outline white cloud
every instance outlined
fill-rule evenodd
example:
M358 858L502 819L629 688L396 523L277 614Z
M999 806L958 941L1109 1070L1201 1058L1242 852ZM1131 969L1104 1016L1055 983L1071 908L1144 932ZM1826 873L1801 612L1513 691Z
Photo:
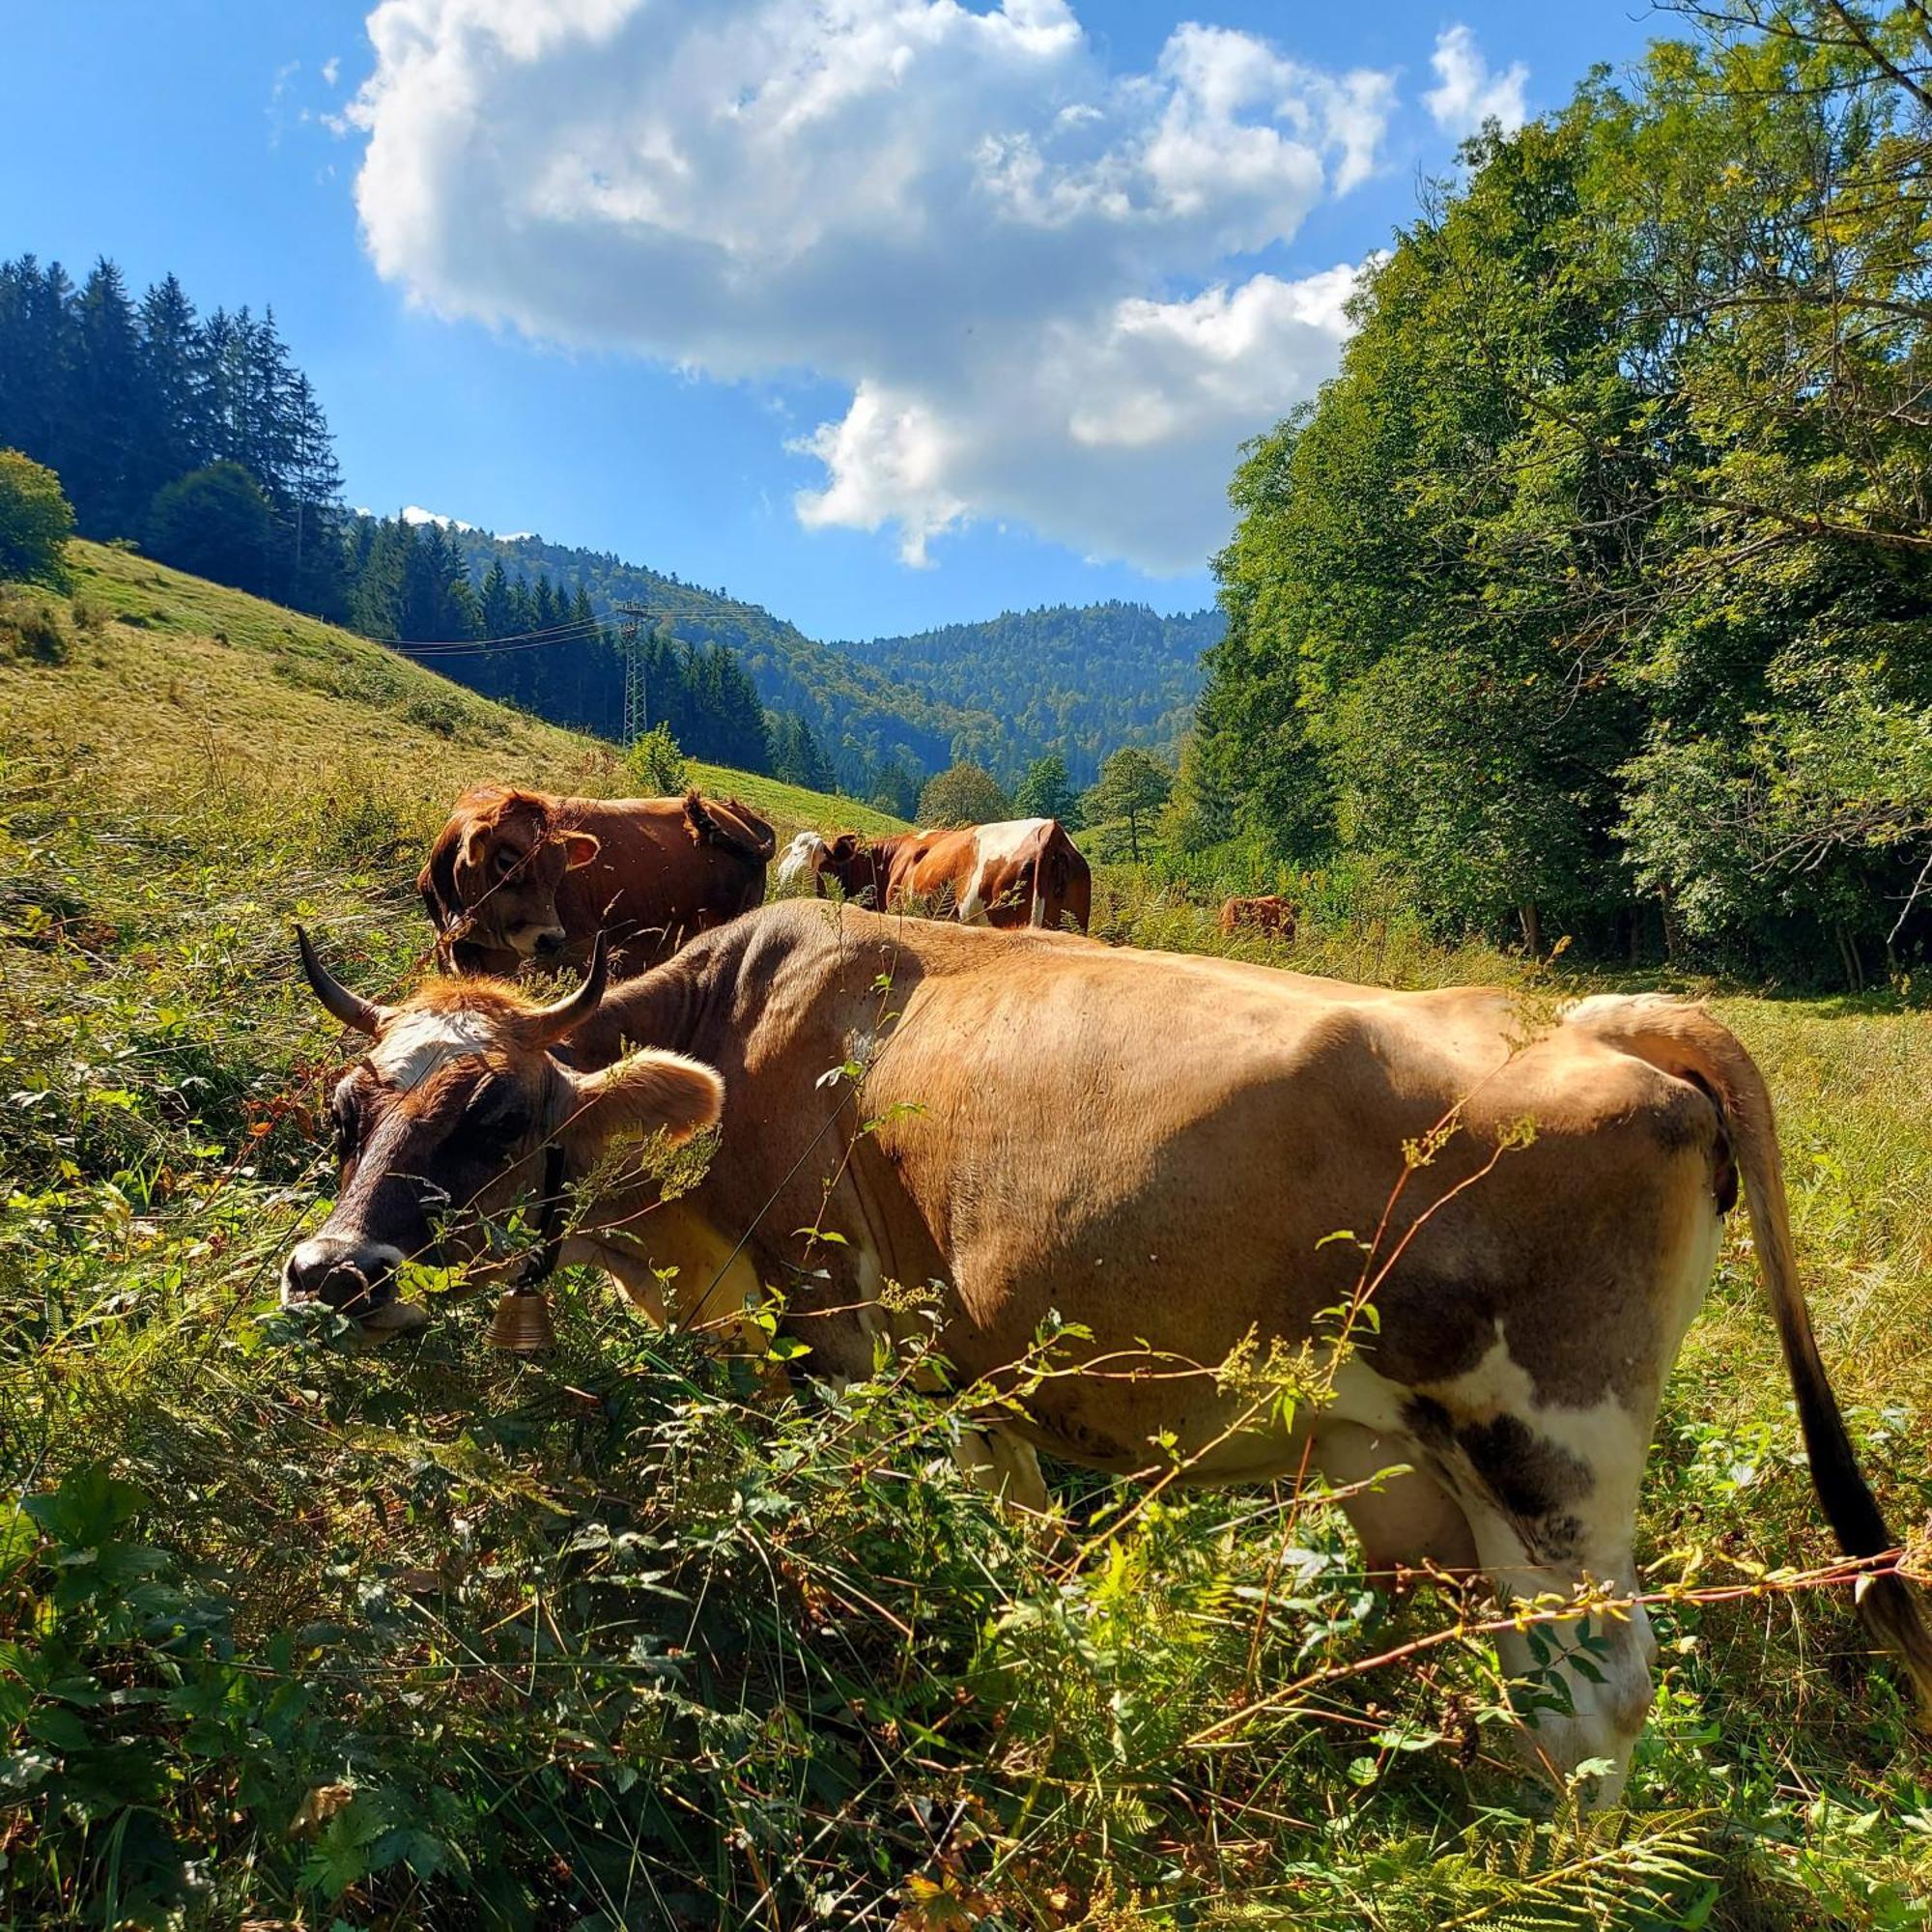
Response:
M323 63L320 70L321 78L325 85L331 88L337 84L340 71L340 57L331 56Z
M942 0L385 0L369 16L375 70L349 111L368 141L356 188L366 245L378 268L428 305L575 347L628 349L723 379L807 372L849 386L849 409L791 444L824 465L823 481L795 499L807 524L898 528L903 554L922 562L934 536L974 516L1014 517L1073 547L1164 570L1198 565L1227 529L1224 489L1238 440L1269 423L1335 367L1349 270L1289 281L1247 259L1296 232L1311 208L1370 175L1393 99L1389 74L1315 70L1252 35L1190 24L1176 29L1147 72L1111 71L1066 0L1010 0L987 13Z
M399 513L401 522L415 526L435 525L445 529L460 531L471 531L477 526L447 515L432 511L417 505L407 505Z
M1507 133L1520 128L1527 118L1525 91L1529 76L1527 66L1516 61L1502 74L1492 73L1468 25L1458 23L1440 32L1430 62L1440 83L1423 99L1438 128L1460 139L1476 133L1487 120L1495 120Z

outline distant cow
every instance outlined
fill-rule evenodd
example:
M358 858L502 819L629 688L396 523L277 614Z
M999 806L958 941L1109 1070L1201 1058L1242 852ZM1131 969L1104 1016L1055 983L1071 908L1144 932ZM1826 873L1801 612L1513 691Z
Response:
M829 842L816 833L801 832L790 844L779 870L780 884L788 884L810 868L821 896L827 877L836 881L847 898L866 902L880 912L930 905L937 917L956 917L961 923L1060 928L1068 915L1083 932L1091 918L1092 873L1087 861L1056 819L1037 818L944 830L930 830L867 840L856 833L844 832Z
M1536 1677L1534 1755L1565 1775L1596 1760L1595 1799L1612 1801L1651 1699L1652 1640L1633 1547L1639 1483L1663 1383L1709 1278L1740 1185L1822 1504L1848 1553L1872 1560L1860 1606L1932 1707L1932 1647L1916 1592L1886 1559L1897 1545L1863 1479L1811 1332L1792 1241L1770 1095L1744 1047L1705 1010L1655 997L1596 996L1537 1021L1506 991L1389 992L1221 960L1105 948L1054 932L995 933L795 903L767 906L700 938L666 965L608 990L598 958L580 992L546 1009L497 981L435 980L392 1009L343 988L301 940L303 970L328 1013L370 1037L331 1096L341 1162L328 1219L288 1257L285 1298L327 1304L375 1331L423 1326L429 1311L399 1293L406 1259L506 1270L490 1226L539 1186L548 1236L536 1266L601 1264L653 1313L729 1332L773 1281L788 1284L776 1318L822 1377L868 1377L894 1333L893 1284L933 1284L940 1348L960 1381L1009 1389L1056 1311L1065 1321L1060 1366L995 1410L987 1457L1017 1499L1045 1502L1032 1448L1119 1476L1264 1485L1317 1470L1337 1489L1374 1574L1428 1563L1482 1572L1508 1600L1556 1605L1542 1631L1503 1627L1497 1644L1512 1677ZM669 1201L609 1148L661 1129L684 1137L718 1122L722 1138L701 1181ZM1282 1402L1304 1363L1311 1348L1332 1363L1331 1401ZM1372 1300L1375 1315L1340 1349L1336 1312ZM1578 1591L1627 1600L1579 1623ZM1371 1254L1334 1231L1378 1229ZM851 1090L824 1075L856 1062Z
M736 800L707 803L695 788L682 798L604 800L553 796L484 783L462 794L416 881L438 934L438 956L447 971L513 976L526 964L583 966L600 928L609 934L614 966L621 975L660 962L691 938L761 903L777 838L769 823Z
M1221 908L1218 923L1222 936L1233 937L1244 930L1292 942L1295 935L1299 909L1279 895L1229 897Z

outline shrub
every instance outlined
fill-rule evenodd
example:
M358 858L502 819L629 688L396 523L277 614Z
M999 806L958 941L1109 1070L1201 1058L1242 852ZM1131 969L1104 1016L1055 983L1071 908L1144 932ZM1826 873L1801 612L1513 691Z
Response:
M223 461L194 470L162 488L156 496L148 513L147 547L153 554L179 569L256 593L264 587L270 521L270 503L253 476L239 464Z
M55 472L14 449L0 449L0 578L58 583L64 582L64 548L74 527L74 515Z
M667 724L661 722L635 740L624 756L626 778L641 795L658 796L681 795L691 784L690 764Z
M5 643L10 653L51 665L64 661L71 639L67 617L55 601L15 588L0 588L0 643Z

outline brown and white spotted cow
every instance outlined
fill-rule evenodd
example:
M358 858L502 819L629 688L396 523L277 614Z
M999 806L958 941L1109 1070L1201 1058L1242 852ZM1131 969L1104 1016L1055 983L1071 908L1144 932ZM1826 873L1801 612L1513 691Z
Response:
M761 903L777 838L770 824L739 801L707 801L694 788L682 797L607 800L562 797L491 783L472 786L457 800L415 882L438 934L438 955L445 970L513 976L526 965L583 967L600 933L609 937L619 973L641 969L668 956L689 938Z
M810 869L820 895L829 877L847 899L882 911L929 907L938 917L956 917L961 923L1061 928L1068 918L1083 932L1092 917L1092 873L1089 864L1057 819L1037 818L905 834L871 839L848 831L829 841L808 830L794 838L779 868L780 886L789 885Z
M612 1183L561 1246L562 1260L600 1264L662 1317L664 1267L676 1267L684 1320L726 1318L769 1283L792 1283L781 1326L810 1343L815 1374L865 1377L892 1324L879 1300L886 1282L942 1285L940 1346L964 1378L994 1377L1025 1356L1051 1311L1092 1333L1076 1353L1116 1357L1115 1373L1039 1382L1000 1459L1021 1493L1043 1501L1031 1448L1123 1476L1168 1466L1153 1438L1174 1443L1197 1482L1292 1479L1307 1461L1339 1486L1373 1572L1429 1561L1474 1568L1514 1598L1635 1589L1633 1516L1662 1385L1703 1293L1740 1179L1826 1515L1853 1556L1879 1557L1893 1542L1861 1473L1813 1340L1794 1257L1770 1099L1751 1059L1707 1011L1656 997L1595 997L1540 1025L1499 991L1385 992L1216 959L1108 949L1066 934L982 931L792 900L725 925L600 1001L601 966L578 999L548 1012L492 981L434 982L395 1010L358 1001L304 957L324 1005L371 1039L333 1099L346 1155L333 1213L289 1259L284 1290L396 1325L394 1266L405 1254L473 1250L469 1210L499 1214L559 1146L559 1190L624 1133L703 1126L723 1108L721 1144L700 1185L654 1211L648 1182ZM1550 1625L1571 1709L1536 1718L1529 1745L1556 1772L1609 1758L1595 1798L1613 1798L1650 1702L1653 1643L1642 1608L1595 1620L1580 1662L1577 1621ZM1243 1346L1320 1342L1363 1277L1361 1251L1335 1233L1382 1227L1377 1314L1335 1371L1333 1401L1286 1424L1214 1371ZM1932 1646L1911 1584L1881 1569L1862 1593L1863 1614L1932 1699ZM1458 1127L1430 1164L1406 1171L1403 1151L1449 1118ZM1136 1380L1119 1359L1149 1348L1167 1371ZM1513 1669L1530 1670L1528 1638L1504 1636ZM817 1226L843 1237L806 1254L799 1231ZM827 1067L863 1066L857 1086L827 1085Z

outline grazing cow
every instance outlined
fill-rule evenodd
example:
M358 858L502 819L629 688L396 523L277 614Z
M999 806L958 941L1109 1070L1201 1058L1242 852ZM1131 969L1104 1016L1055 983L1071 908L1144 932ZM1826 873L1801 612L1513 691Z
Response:
M790 1285L780 1326L810 1344L814 1374L866 1377L893 1328L888 1283L937 1285L940 1347L963 1378L1001 1378L1055 1313L1083 1335L1065 1362L1112 1357L1106 1375L1053 1374L1029 1393L1007 1467L1029 1493L1026 1445L1123 1476L1166 1469L1172 1450L1197 1482L1273 1482L1312 1466L1340 1487L1373 1573L1429 1561L1479 1571L1511 1598L1636 1589L1633 1516L1661 1387L1702 1295L1740 1181L1826 1517L1856 1558L1891 1549L1817 1353L1796 1267L1769 1094L1745 1049L1703 1009L1656 997L1593 997L1542 1023L1500 991L1383 992L1217 959L1101 948L1062 933L993 934L793 900L732 922L604 998L601 956L580 995L548 1010L491 981L437 981L393 1010L356 998L302 954L324 1006L372 1039L332 1098L345 1156L332 1214L288 1260L284 1290L390 1325L400 1259L488 1252L464 1208L498 1215L542 1166L554 1201L621 1134L699 1128L723 1110L720 1145L700 1184L663 1207L645 1180L612 1178L550 1257L602 1264L661 1318L669 1267L682 1320L721 1321L774 1283ZM1642 1607L1545 1625L1563 1695L1533 1719L1532 1750L1558 1773L1608 1758L1594 1797L1613 1799L1651 1699L1652 1637ZM1335 1360L1332 1401L1287 1411L1217 1366L1333 1340L1336 1316L1369 1282L1377 1312ZM1910 1583L1875 1570L1861 1609L1932 1705L1932 1643ZM1502 1635L1513 1672L1536 1669L1527 1634ZM1122 1361L1148 1350L1161 1372L1134 1378ZM1368 1256L1343 1230L1379 1231ZM439 1232L429 1203L457 1204Z
M1218 924L1223 937L1233 937L1244 929L1292 943L1296 931L1299 908L1279 895L1227 898L1220 911Z
M682 798L601 800L550 796L494 784L471 786L457 802L415 883L438 932L438 957L446 971L513 976L527 964L583 966L600 932L608 933L620 975L665 959L690 938L761 903L777 838L769 823L736 800L707 803L695 788Z
M779 869L780 884L786 886L810 868L820 895L828 876L837 882L845 897L881 911L931 906L936 916L1003 928L1028 925L1059 929L1067 916L1084 932L1091 917L1092 874L1090 866L1057 819L1037 818L898 835L870 840L849 831L827 842L818 833L801 832L792 841Z

